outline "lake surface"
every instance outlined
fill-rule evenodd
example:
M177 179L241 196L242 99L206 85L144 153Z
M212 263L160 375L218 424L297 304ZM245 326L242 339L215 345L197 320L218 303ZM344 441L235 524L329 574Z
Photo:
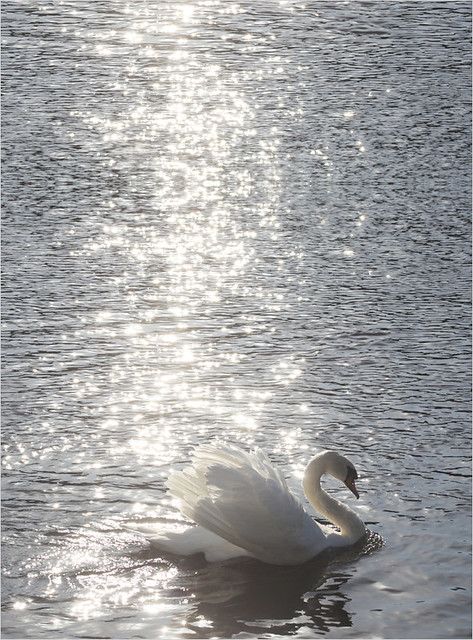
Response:
M5 638L395 638L466 638L471 636L470 321L470 2L325 2L197 0L193 3L157 1L5 0L3 4L3 365L3 632ZM327 481L328 491L354 508L384 543L294 568L270 567L250 561L209 565L198 558L182 562L161 556L129 525L181 520L163 485L170 470L188 463L194 446L216 438L264 449L302 500L300 478L306 462L318 449L335 448L355 462L360 477L358 502L336 482Z

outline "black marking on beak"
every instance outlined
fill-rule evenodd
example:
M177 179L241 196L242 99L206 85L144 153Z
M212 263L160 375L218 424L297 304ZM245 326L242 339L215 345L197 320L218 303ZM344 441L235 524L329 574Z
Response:
M359 495L358 491L356 487L355 480L358 478L356 470L352 467L348 467L347 475L344 483L350 491L354 494L357 499L359 499Z

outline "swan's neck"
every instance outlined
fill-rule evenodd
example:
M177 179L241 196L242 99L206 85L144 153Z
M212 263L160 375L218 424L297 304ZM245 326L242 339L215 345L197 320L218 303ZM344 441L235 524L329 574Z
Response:
M316 511L327 518L331 523L340 528L340 533L335 534L337 544L344 545L348 545L353 544L362 538L366 531L365 525L355 512L337 500L333 498L322 489L320 483L321 477L326 473L330 473L330 470L325 468L324 461L315 457L309 464L304 475L303 482L304 493Z

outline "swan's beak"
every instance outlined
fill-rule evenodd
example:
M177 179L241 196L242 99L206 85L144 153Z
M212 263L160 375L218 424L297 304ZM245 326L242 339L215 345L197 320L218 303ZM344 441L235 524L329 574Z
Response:
M354 494L357 499L359 499L359 494L355 484L355 480L354 479L348 480L348 478L345 482L345 484L350 491Z
M358 477L356 470L353 466L348 466L347 470L347 474L344 483L350 491L354 494L357 499L359 499L359 494L356 487L355 481Z

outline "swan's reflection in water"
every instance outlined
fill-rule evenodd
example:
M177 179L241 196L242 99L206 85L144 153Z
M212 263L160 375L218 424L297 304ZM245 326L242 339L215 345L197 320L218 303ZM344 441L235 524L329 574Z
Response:
M347 573L335 573L330 576L328 589L321 587L327 579L328 560L324 558L299 567L273 567L254 561L246 560L242 563L223 566L209 566L195 574L189 584L198 604L187 620L188 627L202 634L201 620L207 620L213 622L208 636L216 634L227 638L244 628L248 631L261 631L261 627L287 632L294 631L303 625L314 626L320 629L327 629L334 626L351 626L350 615L345 609L346 598L339 589L351 576Z
M260 633L270 630L274 633L293 633L302 627L326 631L334 627L351 627L351 616L344 606L351 599L343 593L342 586L353 576L354 568L353 561L380 548L383 539L369 531L368 539L349 549L335 554L327 552L300 566L273 566L249 559L240 559L219 563L206 563L202 556L178 561L180 570L169 595L192 597L195 605L186 617L186 626L200 637L230 637L238 632Z

